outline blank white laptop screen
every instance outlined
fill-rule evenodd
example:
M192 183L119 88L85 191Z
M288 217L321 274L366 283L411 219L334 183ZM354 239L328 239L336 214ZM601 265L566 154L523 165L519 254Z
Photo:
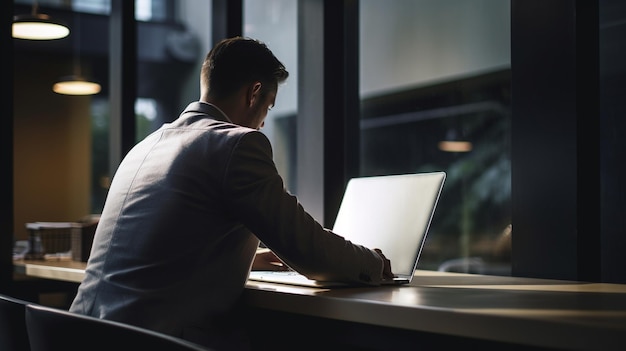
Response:
M390 259L393 273L397 275L401 283L409 283L413 277L446 176L445 172L422 173L354 178L348 182L332 231L355 243L371 248L380 248L386 257ZM272 280L279 279L266 272L252 271L250 275L251 280ZM302 277L291 283L321 286L321 282L307 282ZM276 275L285 275L284 272Z

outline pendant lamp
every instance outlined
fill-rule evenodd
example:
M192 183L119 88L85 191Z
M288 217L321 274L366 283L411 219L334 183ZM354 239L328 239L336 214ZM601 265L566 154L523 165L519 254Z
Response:
M100 84L87 80L81 73L81 67L79 58L80 52L80 17L76 22L76 30L74 30L75 35L74 54L74 71L72 75L61 77L53 86L53 91L59 94L70 95L91 95L99 93L101 90Z
M468 152L472 150L473 146L471 142L460 137L459 133L456 128L448 130L444 139L438 143L438 146L441 151L450 152Z
M62 23L58 21L53 20L49 15L38 13L38 6L36 0L33 5L31 14L18 15L14 16L12 27L12 35L14 38L31 40L47 40L60 39L68 36L70 31L69 28Z
M100 84L88 80L79 74L72 75L63 77L57 82L53 86L53 91L59 94L70 95L91 95L99 93L101 90Z

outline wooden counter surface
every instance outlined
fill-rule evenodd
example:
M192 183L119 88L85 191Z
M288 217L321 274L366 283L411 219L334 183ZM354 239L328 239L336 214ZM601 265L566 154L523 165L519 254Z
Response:
M537 347L577 350L621 350L626 344L626 284L589 283L553 280L451 273L419 270L410 285L392 287L319 289L248 281L243 299L246 305L261 309L410 331L441 334ZM80 282L84 273L85 263L69 261L14 261L15 272L33 277Z

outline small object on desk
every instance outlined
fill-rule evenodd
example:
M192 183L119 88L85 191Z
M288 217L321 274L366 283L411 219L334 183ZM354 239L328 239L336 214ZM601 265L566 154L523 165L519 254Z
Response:
M34 231L30 231L29 238L28 243L29 241L28 250L24 255L24 258L28 260L39 260L43 259L44 255L44 251L43 247L39 233Z
M72 258L74 261L87 262L89 257L99 218L93 216L80 222L80 227L72 230L71 241L71 246Z
M44 260L46 253L54 254L71 250L71 235L72 231L81 229L81 224L74 222L33 222L25 224L29 232L29 240L30 250L25 256L26 259L35 260Z
M18 240L14 242L13 253L13 260L22 260L24 259L26 254L30 249L30 245L28 240Z

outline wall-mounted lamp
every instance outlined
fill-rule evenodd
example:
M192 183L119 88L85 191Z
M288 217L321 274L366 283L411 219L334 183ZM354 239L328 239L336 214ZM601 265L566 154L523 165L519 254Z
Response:
M473 146L471 142L458 137L458 132L454 129L449 129L446 134L445 139L439 142L438 145L439 149L446 152L468 152L472 150Z
M69 28L62 23L58 21L53 20L49 15L38 13L38 6L36 0L33 5L32 12L31 14L14 16L14 20L12 26L12 36L19 39L38 40L47 40L60 39L68 36L70 31Z

